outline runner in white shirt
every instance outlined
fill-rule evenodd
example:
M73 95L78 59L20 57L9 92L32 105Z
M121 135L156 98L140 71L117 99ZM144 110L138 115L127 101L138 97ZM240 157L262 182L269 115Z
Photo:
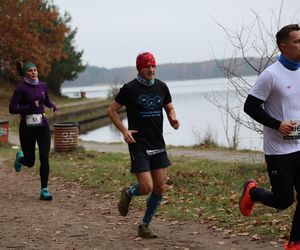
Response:
M285 209L291 206L294 201L294 188L296 191L298 202L300 199L300 28L298 24L291 24L282 28L276 35L276 41L281 54L277 62L266 68L258 78L245 103L244 111L255 120L264 125L263 131L264 135L264 150L268 173L272 189L269 191L259 187L255 180L251 179L244 182L243 187L243 192L239 204L241 213L245 216L251 216L255 201L277 209ZM289 242L283 245L285 250L300 250L300 202L297 203L291 229Z

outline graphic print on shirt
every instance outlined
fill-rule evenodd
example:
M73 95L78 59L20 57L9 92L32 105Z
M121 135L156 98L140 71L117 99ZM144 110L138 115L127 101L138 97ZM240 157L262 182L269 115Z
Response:
M144 94L139 96L138 101L139 105L143 107L144 111L140 112L140 116L143 117L149 117L160 116L161 114L162 98L159 96L154 96L153 94L145 95Z

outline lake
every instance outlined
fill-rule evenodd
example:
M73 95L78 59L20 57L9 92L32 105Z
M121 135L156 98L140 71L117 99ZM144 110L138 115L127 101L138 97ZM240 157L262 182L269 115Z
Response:
M174 107L181 125L178 130L174 130L169 124L165 115L164 120L164 137L167 145L182 146L192 146L200 143L208 135L214 139L219 145L228 146L225 130L231 139L233 135L235 122L218 108L210 100L213 96L218 101L225 104L227 100L230 106L238 106L241 116L247 116L242 109L243 107L236 98L237 94L233 91L228 90L228 80L224 78L215 78L213 79L207 79L180 81L167 82L169 88L171 93ZM123 136L117 131L113 125L109 125L80 135L80 139L89 141L106 142L123 142ZM239 149L262 150L262 135L251 130L241 126L238 134L239 140ZM72 97L73 93L86 92L86 98L102 97L105 98L110 89L110 85L100 85L96 86L67 88L62 88L62 94ZM228 118L228 130L224 129L224 123L225 125ZM255 77L248 78L254 81ZM123 123L127 124L126 119Z

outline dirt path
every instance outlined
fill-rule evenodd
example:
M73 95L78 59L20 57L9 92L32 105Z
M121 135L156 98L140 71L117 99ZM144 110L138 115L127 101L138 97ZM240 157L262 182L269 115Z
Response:
M135 211L130 211L129 216L125 218L118 215L116 207L116 198L89 190L84 189L76 183L66 182L63 178L51 177L49 187L55 197L51 202L38 200L39 180L37 172L27 168L19 173L14 172L13 168L7 164L7 159L0 158L0 249L77 249L142 249L146 250L163 249L184 249L227 250L260 249L270 250L275 248L272 244L256 241L251 241L250 237L232 236L228 237L226 234L208 229L207 225L202 225L197 223L170 221L158 216L154 218L153 227L160 235L160 239L146 240L137 237L137 225L141 219L141 212Z
M116 207L117 198L94 191L85 189L76 183L72 183L57 177L51 177L49 187L54 196L53 201L42 201L38 200L39 180L37 172L30 169L25 169L19 173L15 172L8 162L13 160L1 157L0 164L0 249L66 249L70 250L93 249L142 249L146 250L169 249L238 250L263 249L267 250L280 249L278 245L260 241L254 241L248 236L229 235L225 232L213 230L204 224L185 222L171 221L158 216L154 218L152 227L160 234L160 238L152 240L147 240L137 237L137 226L142 216L142 211L131 211L126 218L119 216ZM243 161L241 160L262 161L262 155L258 153L255 157L238 153L233 154L209 151L181 150L170 149L170 154L176 155L198 157L209 159ZM87 142L81 142L81 146L89 150L95 150L105 152L127 152L127 146L123 144L116 145ZM10 142L18 144L17 137L10 134Z

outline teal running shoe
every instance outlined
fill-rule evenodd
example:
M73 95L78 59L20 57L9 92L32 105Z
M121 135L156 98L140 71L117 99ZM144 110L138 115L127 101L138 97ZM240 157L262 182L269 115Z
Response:
M48 190L48 188L42 188L40 192L40 199L43 200L52 200L52 195Z
M14 163L14 167L16 172L20 172L21 170L22 165L19 160L20 160L20 158L24 157L24 156L22 151L18 151L16 154L16 158Z

